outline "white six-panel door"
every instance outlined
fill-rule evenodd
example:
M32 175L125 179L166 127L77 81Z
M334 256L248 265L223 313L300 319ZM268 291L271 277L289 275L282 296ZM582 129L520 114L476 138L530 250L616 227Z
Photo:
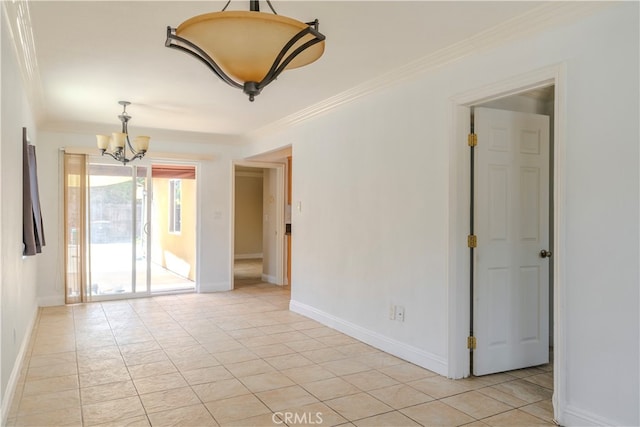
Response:
M549 250L549 118L545 116L482 108L475 108L474 125L478 140L475 150L475 234L477 238L474 261L474 332L477 342L474 354L473 375L482 375L548 363L549 347L549 259L540 256L542 250Z

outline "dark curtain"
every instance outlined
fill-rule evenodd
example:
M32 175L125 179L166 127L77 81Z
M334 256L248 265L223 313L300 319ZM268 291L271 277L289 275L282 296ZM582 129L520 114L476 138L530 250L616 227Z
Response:
M45 241L40 203L39 198L37 172L36 153L35 146L29 144L27 136L27 129L23 127L23 231L24 255L30 256L42 252L42 247L45 246Z

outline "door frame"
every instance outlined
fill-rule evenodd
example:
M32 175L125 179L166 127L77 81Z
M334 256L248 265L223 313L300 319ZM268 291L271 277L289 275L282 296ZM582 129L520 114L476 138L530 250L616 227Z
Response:
M231 209L230 220L231 224L230 243L230 261L229 272L230 278L229 282L231 291L235 288L234 273L235 251L235 217L236 203L235 199L236 185L235 174L236 176L236 166L252 167L263 169L274 169L276 173L276 232L278 237L276 240L276 285L284 286L284 239L285 235L284 214L284 189L285 165L281 163L276 163L241 160L233 160L231 170Z
M553 128L554 141L553 182L553 251L555 260L553 264L553 308L553 332L554 391L552 400L556 420L566 405L565 327L566 323L563 307L565 303L564 268L562 261L565 250L564 234L566 219L564 204L566 104L565 96L566 86L565 79L566 73L564 64L558 64L472 90L452 97L450 102L452 122L449 151L450 159L449 182L449 210L450 214L448 248L449 261L448 272L448 378L461 378L470 376L469 351L467 347L470 319L469 307L470 303L469 286L470 276L469 253L467 242L470 218L469 206L470 152L467 141L470 125L470 111L472 106L537 88L551 85L555 86Z

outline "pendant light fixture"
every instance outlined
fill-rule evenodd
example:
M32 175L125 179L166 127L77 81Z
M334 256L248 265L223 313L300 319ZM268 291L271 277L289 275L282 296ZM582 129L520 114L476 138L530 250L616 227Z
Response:
M129 139L128 128L128 123L131 118L126 111L126 107L132 103L125 101L119 101L118 103L123 106L123 112L118 117L122 124L121 132L114 132L111 136L107 135L96 135L98 148L100 149L102 155L106 154L125 165L131 161L143 158L148 149L150 136L138 136L134 138L134 144L132 145ZM127 157L127 149L131 151L132 157L130 158Z
M325 36L318 31L319 23L317 19L312 22L304 23L291 18L278 15L269 0L266 1L273 14L260 12L258 0L250 0L250 11L226 11L230 0L221 11L195 16L185 21L176 28L167 27L166 47L178 49L196 57L206 65L223 81L233 87L240 88L253 101L263 88L273 81L285 70L304 66L317 60L324 52Z

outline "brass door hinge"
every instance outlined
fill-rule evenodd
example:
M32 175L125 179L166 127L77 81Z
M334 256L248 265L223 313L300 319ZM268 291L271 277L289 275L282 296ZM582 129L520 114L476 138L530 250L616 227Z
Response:
M477 144L477 134L471 133L469 134L468 135L468 143L469 147L475 147Z
M468 247L471 248L476 248L477 246L477 236L475 235L468 235Z
M477 342L476 341L476 337L472 336L469 336L467 339L467 348L475 351Z

